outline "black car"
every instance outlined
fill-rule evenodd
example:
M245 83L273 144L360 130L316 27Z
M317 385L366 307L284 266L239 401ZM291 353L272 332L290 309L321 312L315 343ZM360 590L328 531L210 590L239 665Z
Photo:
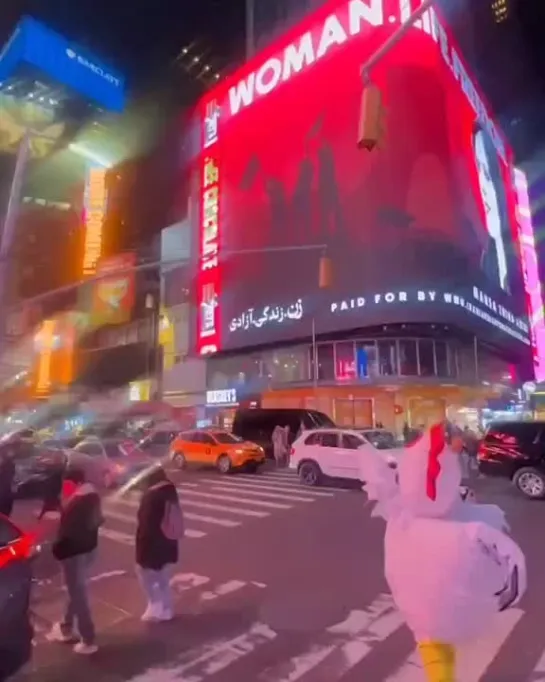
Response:
M505 477L511 480L520 492L530 499L545 499L545 422L536 421L526 422L497 422L490 425L480 445L478 452L479 471L485 475Z
M301 430L308 430L320 428L334 428L335 424L327 415L316 410L297 408L251 408L237 410L233 423L232 433L245 441L256 443L263 448L267 457L273 458L272 434L276 426L289 426L289 440L290 444L297 438Z
M32 650L33 630L30 617L30 600L32 580L32 562L35 552L35 548L31 538L23 533L5 517L0 515L0 680L5 680L19 671L31 658Z
M66 458L62 450L53 448L48 448L41 444L25 440L10 440L0 442L0 454L9 452L13 458L15 466L15 475L16 497L26 499L41 498L51 478L57 476L59 472L63 470L66 462Z

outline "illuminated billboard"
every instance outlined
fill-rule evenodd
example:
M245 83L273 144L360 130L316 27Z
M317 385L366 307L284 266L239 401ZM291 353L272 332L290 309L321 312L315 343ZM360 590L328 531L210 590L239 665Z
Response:
M84 249L82 273L84 277L96 275L97 267L102 254L103 230L107 207L107 170L103 167L91 167L87 172L84 203L84 222L85 228Z
M326 5L206 95L201 103L200 210L200 271L198 283L198 350L201 354L310 335L313 321L319 334L398 321L457 323L496 341L528 348L529 339L518 250L510 151L488 111L450 35L432 10L373 68L372 79L382 92L386 110L384 144L370 153L356 148L362 89L361 66L415 9L405 0L339 0ZM318 290L318 266L324 247L333 265L334 287L327 291Z
M44 77L64 86L105 109L119 112L123 109L125 101L125 84L122 75L82 47L68 40L39 22L29 17L24 17L19 23L11 37L0 52L0 83L16 78Z
M514 169L514 179L518 202L517 207L519 234L519 240L525 287L527 296L530 330L533 353L535 379L539 382L545 381L545 334L544 305L535 240L535 235L531 212L527 178L522 170Z
M112 271L112 275L97 281L94 285L92 322L96 326L123 324L130 321L135 301L135 271L121 272L134 267L136 260L135 253L126 253L100 260L97 271L97 275L105 275Z

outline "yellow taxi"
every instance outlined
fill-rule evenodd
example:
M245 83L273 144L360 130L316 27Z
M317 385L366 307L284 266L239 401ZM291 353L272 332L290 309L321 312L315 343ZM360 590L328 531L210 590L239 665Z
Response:
M170 461L181 469L189 465L208 465L216 467L221 473L226 474L235 469L244 469L251 472L256 472L265 461L265 454L264 449L254 443L243 440L225 430L216 429L185 431L176 437L170 447Z

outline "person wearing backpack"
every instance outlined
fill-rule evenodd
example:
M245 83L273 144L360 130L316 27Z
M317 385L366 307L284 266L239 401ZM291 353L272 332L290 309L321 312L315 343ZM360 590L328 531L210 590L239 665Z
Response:
M179 556L178 544L184 535L183 516L176 488L161 467L156 467L148 476L145 483L145 491L141 499L137 515L136 544L136 561L141 582L147 601L147 607L142 617L142 621L170 621L173 617L173 601L170 583L170 565L177 563Z

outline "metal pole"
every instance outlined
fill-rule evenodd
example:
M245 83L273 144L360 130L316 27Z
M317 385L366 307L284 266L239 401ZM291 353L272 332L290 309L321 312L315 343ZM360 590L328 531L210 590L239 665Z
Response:
M403 37L408 33L418 19L419 19L435 4L437 0L424 0L419 8L413 12L409 18L385 41L381 47L376 50L362 66L361 71L364 80L367 80L371 70L384 55L391 49L398 44Z
M173 267L199 261L191 258L183 258L172 260L156 260L133 266L110 270L106 272L91 276L77 282L54 289L21 301L20 305L29 305L34 303L38 303L51 297L71 291L81 286L91 284L109 278L161 267ZM314 244L314 245L245 249L240 250L226 251L221 254L224 259L232 256L282 252L313 250L323 250L328 248L323 244ZM19 306L11 306L16 309Z
M26 166L28 160L30 149L30 131L27 130L24 135L19 145L16 160L14 172L9 194L0 242L0 304L3 308L6 304L7 287L9 278L10 264L9 260L13 244L17 221L17 216L20 206L22 190ZM4 319L6 315L1 315Z
M312 320L312 346L313 368L313 383L315 398L315 409L317 409L317 399L318 377L319 366L317 354L316 329L315 317L313 315Z
M248 60L255 54L255 4L256 0L246 0L246 8L245 12L246 26L246 59Z
M476 335L474 338L474 353L475 371L475 375L476 381L478 384L479 380L479 369L478 348L478 339Z

